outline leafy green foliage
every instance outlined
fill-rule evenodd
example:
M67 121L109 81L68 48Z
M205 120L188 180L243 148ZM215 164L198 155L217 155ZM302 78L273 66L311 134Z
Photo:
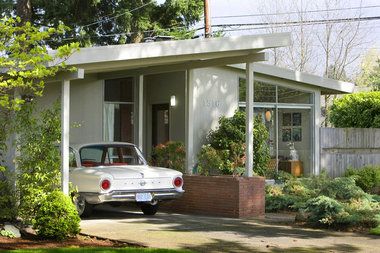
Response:
M353 227L376 227L380 222L380 202L376 195L372 196L362 191L362 189L355 185L354 179L345 177L332 179L328 178L326 173L322 173L322 175L309 178L299 178L289 177L282 185L266 186L266 211L273 211L288 210L300 212L300 217L306 217L306 221L312 224L317 225L328 226L340 228Z
M17 158L18 167L17 182L17 186L20 196L19 215L27 221L31 221L34 217L39 204L46 194L60 188L60 157L59 150L56 146L60 139L60 108L57 102L52 108L41 111L41 114L33 113L35 105L33 102L24 106L18 113L17 118L19 135L17 144L20 155Z
M64 195L61 191L55 190L44 197L39 204L35 219L33 226L36 230L38 235L44 238L48 238L60 240L63 240L71 236L74 236L78 234L80 230L79 225L80 219L78 215L77 211L69 196Z
M245 156L245 123L246 117L244 112L236 111L233 117L229 118L222 116L219 120L219 127L215 130L210 132L207 138L209 145L203 147L198 157L199 161L199 169L204 174L206 174L217 169L223 174L240 174L244 172ZM265 126L259 117L255 117L254 122L254 162L253 171L260 175L265 175L268 162L270 158L269 153L269 148L267 144L268 136L268 132ZM210 164L217 167L213 169Z
M146 0L63 0L59 1L59 9L56 1L36 0L31 1L32 12L32 18L31 22L35 24L44 24L50 27L56 27L62 23L72 28L72 29L64 34L57 35L55 39L48 42L51 45L61 44L65 38L74 41L80 42L82 46L120 44L141 42L142 38L153 37L159 35L167 35L174 36L178 39L187 38L192 36L193 32L189 31L191 26L201 19L203 11L203 0L167 0L162 4L158 4L156 1ZM0 5L0 10L9 12L18 3L14 2L13 5Z
M152 165L162 167L174 169L183 172L185 171L185 162L186 156L184 144L180 142L169 141L168 143L162 144L157 145L153 150L152 155L152 162L151 160Z
M16 195L15 188L12 184L14 177L13 173L10 173L7 169L3 167L4 168L0 168L0 221L8 221L15 220L17 215L17 209L16 205L17 201Z
M350 127L357 128L380 128L380 91L375 92L365 92L346 95L340 99L336 99L331 107L330 116L330 120L332 124L336 127L346 128Z
M14 233L11 231L5 230L1 230L0 232L0 236L11 238L15 238L16 237Z
M370 193L379 194L380 182L380 167L372 166L367 166L360 169L356 169L350 168L346 170L345 175L346 177L350 177L354 178L356 185L360 187L364 192Z
M42 30L38 27L34 27L28 22L23 25L20 24L20 19L4 18L0 20L0 52L4 52L0 56L0 66L5 72L0 78L0 109L4 109L19 110L21 105L26 101L21 97L14 96L16 91L21 95L41 96L44 88L44 79L54 76L60 70L65 67L63 63L66 59L78 46L76 43L57 48L56 54L49 54L44 42L55 34L61 34L65 32L65 27L61 25L57 29L51 28ZM55 64L51 63L58 62Z

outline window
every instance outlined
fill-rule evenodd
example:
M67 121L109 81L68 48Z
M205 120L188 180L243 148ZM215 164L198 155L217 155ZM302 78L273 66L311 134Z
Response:
M254 102L264 102L275 103L276 101L276 86L268 83L254 81ZM245 102L246 100L246 80L243 78L239 78L239 102Z
M82 166L89 167L99 166L118 165L144 165L145 161L142 157L141 153L134 146L130 145L112 145L110 146L106 145L96 145L92 146L88 146L81 148L80 153L80 157Z
M299 112L296 112L292 113L283 113L282 116L282 141L284 142L288 142L292 141L294 142L298 142L302 141L302 114Z
M104 141L115 141L134 142L134 128L134 82L133 78L124 78L122 79L106 80L105 83L104 98L105 102L104 107Z
M304 104L312 104L312 93L302 91L288 88L277 85L275 85L264 82L254 81L254 102L273 103L281 103ZM239 78L239 102L246 102L246 80L243 78Z
M278 86L278 103L284 103L303 104L311 104L312 102L312 94L310 93L305 92L297 90L284 87Z

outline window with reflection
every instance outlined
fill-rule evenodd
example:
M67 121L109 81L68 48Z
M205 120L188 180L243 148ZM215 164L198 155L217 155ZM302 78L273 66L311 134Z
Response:
M285 87L277 85L277 95L276 92L276 85L271 84L264 82L254 81L254 102L273 103L281 103L304 104L312 104L313 102L312 97L312 93L298 90ZM246 79L242 78L239 78L239 102L246 102ZM275 100L277 96L277 101Z
M312 93L308 93L303 91L292 89L284 87L278 86L278 103L287 103L306 104L311 104L312 102Z
M134 80L131 76L131 78L114 79L105 81L104 94L104 124L104 141L114 141L133 142L134 140L134 92Z
M255 81L254 84L254 102L264 102L275 103L276 101L276 86L268 83ZM246 100L246 79L242 78L239 78L239 102L245 102Z

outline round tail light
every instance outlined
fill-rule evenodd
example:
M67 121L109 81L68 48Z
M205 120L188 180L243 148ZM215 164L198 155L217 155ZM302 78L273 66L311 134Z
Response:
M180 177L176 177L173 181L173 185L178 188L182 186L183 184L183 179Z
M101 187L103 190L107 190L110 189L111 184L110 180L106 179L105 179L101 181Z

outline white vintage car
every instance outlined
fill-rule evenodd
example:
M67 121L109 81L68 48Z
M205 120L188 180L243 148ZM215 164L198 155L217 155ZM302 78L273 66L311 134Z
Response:
M139 149L134 144L115 142L108 143L99 143L76 145L70 146L70 181L78 191L78 195L73 199L80 216L91 216L93 205L109 202L124 202L128 201L135 202L139 205L143 213L147 215L154 215L158 209L159 201L177 198L182 195L184 191L182 188L183 184L182 173L171 169L148 166Z

